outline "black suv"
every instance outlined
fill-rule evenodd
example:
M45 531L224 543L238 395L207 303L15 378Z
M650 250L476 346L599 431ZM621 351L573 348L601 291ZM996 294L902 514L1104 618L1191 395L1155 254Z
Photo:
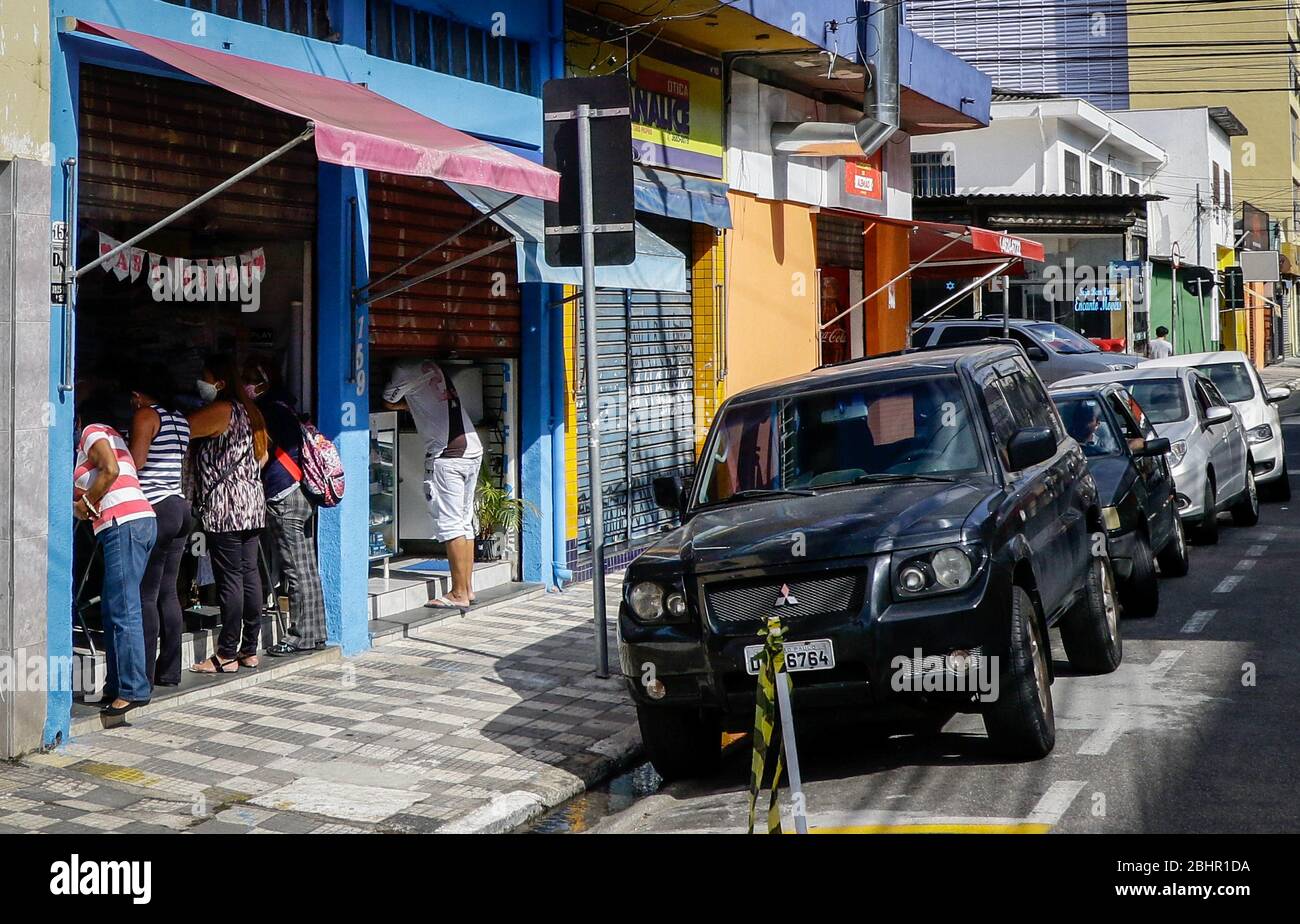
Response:
M1005 342L878 357L820 370L737 394L719 409L689 491L676 479L656 479L656 500L683 518L626 569L619 612L620 657L649 757L663 777L708 774L720 759L720 731L752 725L760 628L776 613L786 627L786 658L798 706L932 713L981 712L990 738L1007 755L1033 759L1049 753L1055 741L1049 627L1059 624L1071 668L1090 673L1112 672L1122 658L1118 606L1105 542L1092 539L1104 528L1097 490L1084 458L1018 344Z

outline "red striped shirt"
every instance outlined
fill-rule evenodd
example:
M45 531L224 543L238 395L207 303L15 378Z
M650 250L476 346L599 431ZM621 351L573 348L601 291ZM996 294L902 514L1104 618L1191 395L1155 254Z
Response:
M84 428L80 441L74 477L74 500L82 497L98 476L98 470L89 457L89 450L97 442L108 440L117 460L119 475L98 505L100 515L93 520L93 530L96 535L105 527L155 515L152 507L140 487L134 462L124 438L113 428L100 424L93 424Z

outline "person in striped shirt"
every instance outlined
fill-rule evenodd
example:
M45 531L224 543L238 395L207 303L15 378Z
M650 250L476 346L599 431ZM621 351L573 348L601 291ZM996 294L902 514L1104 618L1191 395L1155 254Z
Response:
M123 436L105 421L112 420L112 412L104 403L91 399L78 407L76 424L79 430L73 492L73 513L78 519L90 521L104 560L100 610L103 624L106 669L104 714L118 717L149 701L152 690L145 664L140 585L156 536L155 512L139 485L136 467Z

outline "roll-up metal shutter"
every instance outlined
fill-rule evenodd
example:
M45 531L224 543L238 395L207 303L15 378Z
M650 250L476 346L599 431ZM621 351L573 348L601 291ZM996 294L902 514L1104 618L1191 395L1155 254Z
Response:
M661 475L689 476L694 464L694 356L691 287L691 224L641 215L642 222L684 254L687 270L687 292L669 293L625 290L600 292L598 300L598 344L601 366L600 393L604 402L602 429L602 466L606 556L642 545L671 517L654 504L652 480ZM578 455L578 557L589 559L590 478L589 474L585 395L578 389L578 437L573 449ZM578 322L577 354L581 356L582 325Z
M864 220L844 217L823 212L816 215L817 266L836 266L860 270L864 269L865 242L863 236Z
M521 304L514 247L507 247L370 305L371 343L377 349L418 353L518 357L521 340ZM481 215L443 183L430 179L372 172L368 182L371 279L377 279L441 241ZM414 277L473 252L509 236L492 221L484 221L450 244L417 263L398 279Z
M301 133L306 123L214 87L91 65L81 67L79 125L79 217L83 226L124 235L137 232L184 205ZM258 235L273 227L278 237L297 236L307 241L315 236L317 161L312 144L303 143L176 222L172 228L207 234Z

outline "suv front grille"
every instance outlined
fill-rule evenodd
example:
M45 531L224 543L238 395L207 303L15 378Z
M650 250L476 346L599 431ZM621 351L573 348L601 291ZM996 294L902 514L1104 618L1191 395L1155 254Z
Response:
M763 624L770 615L779 615L788 620L814 615L845 612L855 608L862 581L859 574L840 574L803 578L793 577L785 580L769 578L721 583L705 588L707 611L712 621L720 627Z

